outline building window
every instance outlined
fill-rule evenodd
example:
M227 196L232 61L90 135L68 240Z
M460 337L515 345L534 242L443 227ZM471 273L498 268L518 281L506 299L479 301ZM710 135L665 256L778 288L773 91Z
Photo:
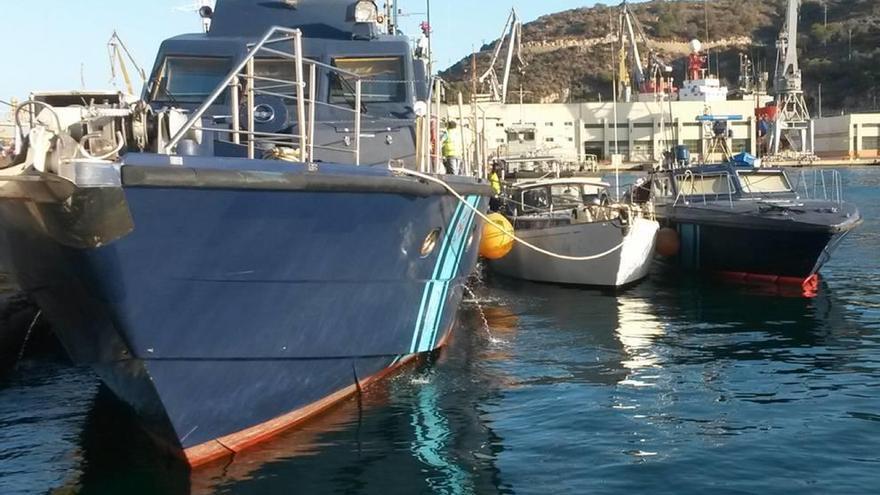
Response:
M595 155L598 160L603 160L606 158L605 154L605 150L604 141L584 141L584 153L587 155Z
M547 137L546 139L545 137L545 142L553 142L556 140L552 137Z
M510 142L531 142L535 141L535 131L507 131L507 140Z
M701 140L683 140L683 144L689 151L689 152L693 154L701 152Z
M505 139L503 138L500 138L496 139L496 142L500 144L504 144L505 143Z
M567 138L568 142L573 142L574 140L574 138L573 137L569 137Z
M880 136L867 136L862 138L862 150L880 150Z
M496 127L501 128L505 127L505 123L503 122L498 122L497 124L496 122Z
M567 127L571 127L573 126L573 122L566 122L563 124Z
M654 127L653 123L634 123L633 126L635 128L652 128Z
M617 148L615 149L614 141L609 143L610 149L610 153L614 154L629 155L629 140L619 140L617 143Z
M731 150L734 154L746 152L746 153L750 152L750 144L751 144L749 139L733 139L731 147Z
M552 122L545 122L545 126L549 127L553 127L554 125L554 123Z
M605 127L604 124L598 123L600 124L584 124L584 128L587 129L602 129Z

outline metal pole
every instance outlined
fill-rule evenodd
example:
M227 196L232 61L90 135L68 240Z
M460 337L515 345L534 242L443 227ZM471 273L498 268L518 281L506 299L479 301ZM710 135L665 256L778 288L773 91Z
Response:
M482 117L482 122L481 145L481 155L485 157L488 156L488 144L486 136L487 122L486 114L487 113L483 112ZM488 176L485 170L484 166L480 176L484 178Z
M469 176L471 175L471 166L468 154L464 152L465 135L463 109L463 96L462 92L458 92L458 102L459 124L460 141L461 149L459 150L463 163L464 175Z
M247 62L246 67L247 91L247 118L248 140L248 159L255 159L255 138L254 134L255 130L254 113L255 99L254 88L255 84L254 77L254 58L250 57Z
M308 161L312 163L315 159L314 154L315 124L317 102L316 101L316 76L317 68L314 64L310 64L309 91L309 98L310 102L309 109L309 140Z
M435 144L434 157L434 173L439 173L441 169L441 156L440 129L441 97L440 95L441 91L441 82L439 78L435 80L434 99L435 97L435 113L437 121L437 124L434 129L435 138L434 140Z
M232 123L232 142L237 145L241 144L240 129L240 107L239 90L240 88L239 77L234 77L230 85L230 103Z
M361 109L362 87L362 80L358 79L355 86L356 91L355 128L355 163L358 167L360 164L361 133Z
M426 0L428 31L427 35L428 39L428 74L429 76L433 75L433 60L432 41L433 29L431 25L431 4L430 0Z
M297 126L299 130L300 150L301 159L305 160L308 146L308 136L306 119L305 102L304 72L302 50L302 34L298 31L294 36L295 63L296 79L297 109Z

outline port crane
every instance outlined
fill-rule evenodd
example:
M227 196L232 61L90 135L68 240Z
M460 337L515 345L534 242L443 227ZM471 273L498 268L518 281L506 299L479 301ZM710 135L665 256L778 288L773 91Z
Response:
M110 64L111 76L111 83L115 86L117 75L117 67L123 78L127 94L132 95L136 94L129 71L127 67L126 59L132 64L142 84L146 84L146 73L139 65L121 38L115 30L107 43Z
M510 74L514 61L514 55L521 71L525 66L522 56L522 23L515 9L512 8L494 52L491 61L487 70L479 79L480 84L487 86L490 92L488 96L489 101L506 103L509 88ZM507 42L507 54L503 74L503 78L500 82L495 68L505 44ZM482 99L486 99L486 95L480 95Z
M652 49L642 26L638 19L629 8L627 2L623 2L621 6L618 24L619 42L619 52L618 56L620 80L620 93L627 102L631 101L634 87L640 94L661 94L674 91L671 79L672 68ZM639 44L643 45L647 51L647 64L644 65Z
M797 49L798 17L801 0L788 0L785 22L777 42L777 57L774 81L774 93L777 111L771 142L770 153L774 156L780 156L781 146L785 140L790 144L792 153L798 160L813 157L813 124L804 98L802 82L802 72L799 67Z

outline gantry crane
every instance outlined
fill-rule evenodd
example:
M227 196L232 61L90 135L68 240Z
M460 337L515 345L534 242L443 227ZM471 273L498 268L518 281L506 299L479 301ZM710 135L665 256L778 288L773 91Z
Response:
M799 159L813 156L813 131L811 118L804 99L802 83L802 73L799 67L797 50L798 18L800 0L789 0L783 29L777 42L777 58L774 82L774 90L777 112L771 144L771 154L779 157L782 141L787 141L791 147L791 152Z

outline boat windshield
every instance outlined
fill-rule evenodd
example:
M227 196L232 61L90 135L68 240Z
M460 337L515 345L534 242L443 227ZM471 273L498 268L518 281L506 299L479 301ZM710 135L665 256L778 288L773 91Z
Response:
M683 195L707 195L730 194L734 192L727 175L677 175L676 180Z
M181 103L199 103L205 100L216 88L231 69L231 58L207 57L170 56L165 60L153 98L157 101L171 101Z
M402 57L384 57L335 58L332 62L334 66L356 75L362 79L362 102L366 104L373 103L384 103L401 102L406 99L406 87L403 81L404 77L403 62ZM355 79L339 73L333 73L330 91L330 104L352 104L355 100Z
M526 210L541 210L553 208L561 210L580 206L588 203L592 203L594 199L602 199L604 187L586 184L557 184L549 186L534 187L523 190L522 195L522 203Z
M179 103L201 103L212 93L228 74L232 68L231 58L212 58L173 56L167 58L159 78L159 83L153 99L157 101L169 101ZM264 59L255 60L255 88L261 92L293 97L296 93L295 65L290 61L278 59ZM216 100L220 103L225 102L225 94Z
M763 193L788 193L792 192L792 188L787 178L783 172L755 172L739 173L740 182L744 193L750 194Z

